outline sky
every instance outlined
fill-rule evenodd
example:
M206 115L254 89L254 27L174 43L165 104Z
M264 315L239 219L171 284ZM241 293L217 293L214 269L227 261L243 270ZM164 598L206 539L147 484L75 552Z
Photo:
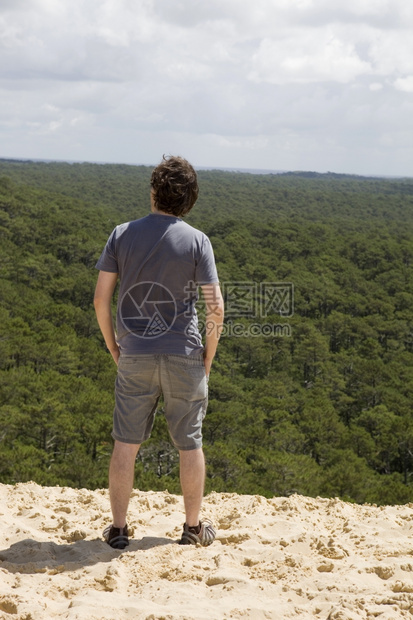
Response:
M166 154L182 155L198 167L331 172L365 175L413 176L413 2L409 0L0 0L0 157L124 163L154 165Z

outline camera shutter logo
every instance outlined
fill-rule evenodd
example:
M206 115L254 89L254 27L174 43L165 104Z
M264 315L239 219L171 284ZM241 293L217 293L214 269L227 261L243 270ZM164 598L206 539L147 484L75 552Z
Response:
M120 302L120 317L125 329L133 335L139 338L150 339L161 337L170 330L174 323L177 315L176 302L170 290L161 284L154 282L141 282L127 289Z

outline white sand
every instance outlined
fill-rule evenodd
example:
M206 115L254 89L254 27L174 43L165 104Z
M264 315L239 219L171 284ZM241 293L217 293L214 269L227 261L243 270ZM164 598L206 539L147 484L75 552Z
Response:
M334 499L315 499L298 496L270 499L232 494L211 494L204 499L203 515L212 519L217 527L217 541L208 548L176 545L183 523L183 498L166 493L134 492L130 503L129 522L134 529L133 541L124 551L114 551L101 539L101 532L111 520L107 490L90 491L55 487L49 488L27 483L14 486L0 485L0 618L22 620L57 618L89 620L116 619L202 619L251 618L255 619L312 618L335 620L378 618L382 620L413 618L413 505L387 507L357 506Z

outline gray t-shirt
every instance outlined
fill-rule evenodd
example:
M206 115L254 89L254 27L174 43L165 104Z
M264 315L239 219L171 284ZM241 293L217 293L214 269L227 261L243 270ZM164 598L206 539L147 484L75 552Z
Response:
M122 352L129 354L146 353L197 354L203 350L195 306L198 296L198 285L217 283L218 277L211 243L205 234L195 229L177 217L152 213L143 218L117 226L112 232L96 265L96 269L119 274L120 282L116 320L117 338Z

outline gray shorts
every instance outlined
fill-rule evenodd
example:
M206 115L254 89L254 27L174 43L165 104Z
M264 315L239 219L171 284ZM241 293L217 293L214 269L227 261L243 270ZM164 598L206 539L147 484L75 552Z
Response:
M120 355L118 366L118 371L115 386L115 405L112 437L120 442L127 443L140 444L149 438L152 430L159 397L163 394L165 405L165 417L173 444L179 450L192 450L202 447L202 422L205 417L208 399L207 380L202 356L194 356L163 354Z

